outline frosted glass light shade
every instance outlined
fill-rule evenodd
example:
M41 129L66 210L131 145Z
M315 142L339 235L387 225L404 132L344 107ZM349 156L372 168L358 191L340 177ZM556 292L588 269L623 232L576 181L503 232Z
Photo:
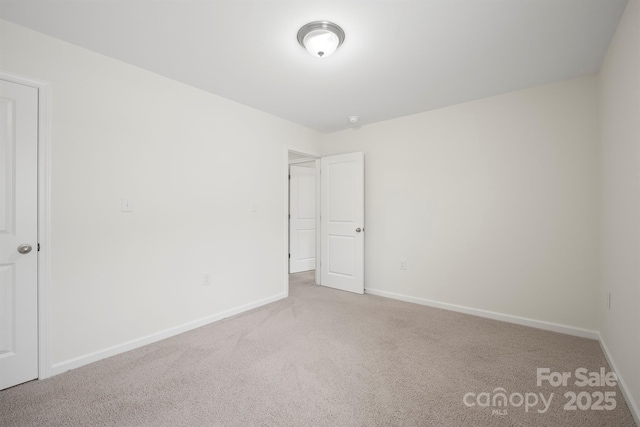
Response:
M336 34L330 31L321 29L309 32L304 38L304 46L311 55L319 57L329 56L334 53L338 46L339 40Z
M327 21L315 21L304 26L299 30L297 38L300 44L312 55L318 57L327 57L334 53L337 48L341 45L344 40L344 31L337 25Z

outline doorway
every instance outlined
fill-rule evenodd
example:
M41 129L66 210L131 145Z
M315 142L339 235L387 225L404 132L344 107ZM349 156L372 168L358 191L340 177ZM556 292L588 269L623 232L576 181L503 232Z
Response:
M285 265L286 277L285 294L289 292L288 280L291 269L291 240L298 237L292 235L290 223L291 207L290 171L292 166L313 161L315 165L316 206L315 231L315 283L341 290L364 294L364 155L362 151L321 157L316 154L286 147L285 152L286 175L285 180L285 201L286 222ZM310 227L305 224L306 242L309 243ZM305 269L311 268L307 265Z
M289 274L312 271L316 270L316 224L317 220L316 213L316 161L303 161L290 164L289 169Z
M287 275L305 272L305 276L313 275L315 285L319 283L319 275L316 267L318 262L317 257L319 249L319 156L315 153L298 149L288 148L286 152L287 158L287 229ZM287 279L287 290L289 281Z

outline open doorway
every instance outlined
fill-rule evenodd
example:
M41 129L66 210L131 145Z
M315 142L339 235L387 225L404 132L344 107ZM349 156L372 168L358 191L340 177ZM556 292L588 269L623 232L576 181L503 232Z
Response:
M289 274L295 273L315 271L316 267L316 224L317 220L316 209L316 168L315 161L305 161L290 164L289 169Z
M308 284L317 283L316 277L317 255L319 251L318 243L319 223L319 198L318 155L302 152L295 150L288 150L287 155L288 182L287 187L288 212L287 231L287 274L290 281L303 281Z
M286 147L285 152L285 224L285 240L284 265L286 277L285 292L289 295L290 249L291 236L289 220L290 208L290 168L303 163L315 162L316 193L315 246L315 284L360 294L365 292L364 279L364 155L361 151L320 157L314 154ZM306 239L310 241L308 231Z

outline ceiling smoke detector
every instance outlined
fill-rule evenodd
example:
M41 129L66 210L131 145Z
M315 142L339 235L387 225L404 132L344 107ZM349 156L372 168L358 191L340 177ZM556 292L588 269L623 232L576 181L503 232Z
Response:
M318 57L327 57L334 53L337 48L344 42L345 34L341 27L329 21L315 21L305 25L298 31L297 38L298 42L312 55Z
M357 122L359 118L358 116L349 116L348 121L349 119L349 123L353 124L357 123Z

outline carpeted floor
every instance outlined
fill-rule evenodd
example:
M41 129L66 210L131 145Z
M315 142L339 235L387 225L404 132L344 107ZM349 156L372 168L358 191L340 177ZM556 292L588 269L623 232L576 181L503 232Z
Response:
M361 296L313 285L309 272L291 276L290 297L243 314L43 381L35 381L0 392L0 426L54 425L73 426L111 425L115 426L210 425L237 426L365 426L384 425L429 426L634 426L633 419L618 387L576 387L575 370L582 367L593 373L609 369L598 342L368 295ZM571 372L568 384L552 387L548 381L536 385L536 368L549 368L551 372ZM564 410L564 406L573 402L567 392L575 392L578 399L575 410ZM610 407L615 403L615 410L593 410L591 405ZM501 391L507 396L506 405L498 406ZM552 392L551 402L545 412L542 398L548 402ZM606 391L608 399L598 403Z

